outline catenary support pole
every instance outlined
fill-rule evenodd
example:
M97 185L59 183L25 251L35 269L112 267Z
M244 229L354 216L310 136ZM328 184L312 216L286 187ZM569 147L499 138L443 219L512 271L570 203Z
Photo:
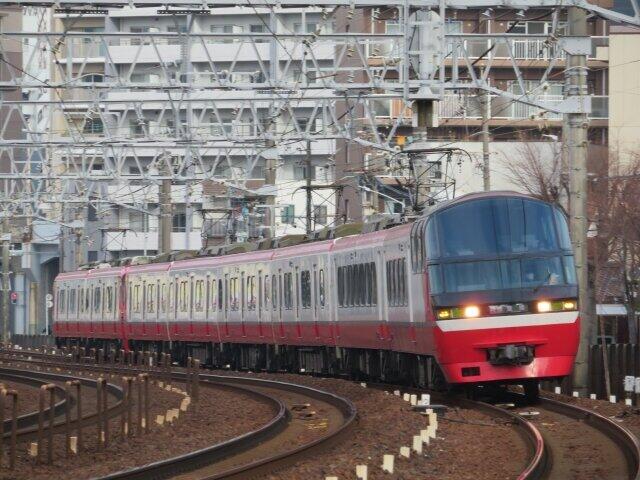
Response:
M587 141L588 118L587 113L571 113L564 116L568 137L564 140L570 175L570 196L569 201L570 223L579 290L579 307L581 322L580 344L574 370L573 383L574 389L586 394L588 383L588 353L592 338L593 320L592 305L590 301L589 290L587 243ZM587 101L587 78L586 55L568 55L565 76L566 87L565 97L578 97L578 103ZM568 10L568 36L587 37L587 11L571 6Z

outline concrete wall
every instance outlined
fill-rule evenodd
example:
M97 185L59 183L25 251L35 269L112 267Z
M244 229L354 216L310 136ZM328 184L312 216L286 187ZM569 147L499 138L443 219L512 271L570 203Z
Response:
M640 54L640 29L632 29L628 27L612 27L610 36L609 101L609 142L612 155L619 154L621 160L628 159L633 153L640 154L640 117L638 113L640 106L640 72L639 68Z

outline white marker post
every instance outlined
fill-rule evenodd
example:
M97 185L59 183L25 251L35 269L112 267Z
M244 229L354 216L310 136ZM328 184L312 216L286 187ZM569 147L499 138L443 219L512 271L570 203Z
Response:
M416 406L417 404L417 395L415 394L411 394L410 397L410 403L412 406Z
M393 474L394 472L394 455L386 454L384 455L383 456L383 462L382 469L384 472Z
M410 448L406 446L402 446L401 448L400 446L400 456L406 458L410 458Z
M356 468L356 475L358 479L363 480L367 480L368 474L368 470L367 465L357 465Z
M625 376L624 379L625 402L625 405L630 406L632 405L632 399L634 391L635 383L635 377L631 376Z
M421 404L424 405L430 405L430 394L421 394Z
M412 447L414 452L418 454L422 454L422 443L423 445L422 439L420 435L414 435L413 438L413 442Z

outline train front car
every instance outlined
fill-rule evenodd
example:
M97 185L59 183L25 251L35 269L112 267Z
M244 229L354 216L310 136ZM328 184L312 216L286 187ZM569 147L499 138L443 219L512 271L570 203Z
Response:
M528 392L536 392L538 379L563 377L571 373L579 341L579 321L577 309L577 282L566 217L558 207L529 197L513 193L469 195L435 210L424 224L425 260L431 310L435 324L434 333L437 358L448 383L523 383Z

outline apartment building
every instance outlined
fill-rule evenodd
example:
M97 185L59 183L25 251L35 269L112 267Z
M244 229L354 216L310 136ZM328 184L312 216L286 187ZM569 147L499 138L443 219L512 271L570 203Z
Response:
M201 231L219 243L229 239L230 232L235 239L305 232L305 180L309 175L315 184L332 184L335 141L327 137L307 144L302 138L321 129L324 121L313 114L317 101L304 99L281 109L274 117L272 93L251 87L262 82L265 72L277 71L291 81L304 85L314 83L321 70L334 64L334 51L330 48L316 48L313 61L307 61L291 41L269 41L271 33L309 33L317 30L332 31L331 22L322 22L322 11L313 8L281 10L274 24L267 9L217 8L211 15L181 13L163 14L156 8L111 10L107 15L55 14L54 27L68 35L55 61L54 75L83 86L62 92L61 109L54 114L52 129L54 138L75 145L58 153L54 163L62 170L72 155L84 158L95 176L117 164L121 178L95 185L94 202L84 211L70 209L67 218L86 221L81 259L89 261L156 253L158 244L159 186L145 178L145 174L158 174L168 164L184 169L172 186L172 249L198 250L203 246ZM313 191L314 228L320 228L334 221L332 189ZM263 219L269 196L275 196L275 232L265 232ZM292 131L299 133L297 140L266 146L263 140L267 131L277 135ZM64 268L70 268L74 261L75 238L69 237L64 243L67 254ZM266 161L273 158L276 170L275 185L266 184ZM99 146L106 141L116 145L109 149ZM189 90L171 86L189 83ZM322 97L321 87L312 90Z
M561 16L554 21L550 10L529 9L525 11L472 8L448 11L445 24L446 33L505 33L539 36L535 38L519 38L494 45L487 39L464 39L463 44L477 73L490 66L488 80L492 86L510 93L516 99L525 92L552 106L562 103L566 57L557 40L566 32L566 21ZM398 100L376 101L376 122L382 135L392 134L400 150L416 139L427 140L424 147L458 149L456 153L436 152L428 156L425 179L434 186L433 191L444 191L450 196L483 189L481 131L483 120L482 97L475 90L448 91L434 107L438 122L426 131L416 128L412 109ZM491 138L491 164L493 188L515 188L505 165L532 148L551 160L562 149L562 115L518 102L501 96L491 95L488 101L488 122ZM353 188L346 188L339 211L355 221L374 213L406 211L412 201L410 194L414 173L398 167L392 156L353 146L336 157L336 178L342 178ZM588 93L593 96L588 134L593 145L607 145L609 140L609 28L606 21L592 17L588 26L593 49L588 57ZM399 30L399 21L393 9L363 11L359 27L374 32L393 32ZM446 79L451 77L454 64L461 81L472 80L467 61L454 47L454 40L449 36L444 61ZM375 45L369 51L369 65L384 65L403 48L400 39L395 43ZM637 75L627 72L624 82L633 82ZM546 82L539 82L547 68L549 72ZM622 52L634 52L634 46L629 45ZM518 67L522 83L518 79L513 63ZM400 72L389 72L392 77Z

